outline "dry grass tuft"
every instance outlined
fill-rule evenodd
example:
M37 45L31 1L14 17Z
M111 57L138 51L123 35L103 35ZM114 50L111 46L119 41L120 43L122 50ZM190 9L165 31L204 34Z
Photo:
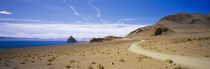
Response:
M118 61L122 62L126 62L125 59L121 59Z
M26 62L20 62L20 64L26 64Z
M73 68L69 65L64 66L67 68Z
M174 66L173 69L187 69L189 68L185 68L180 66Z
M70 60L70 63L75 63L77 61L75 60Z
M98 64L97 67L97 69L103 69L105 68L101 65L103 64Z
M173 62L173 60L169 59L167 59L166 62L170 64L174 63Z
M45 65L51 65L53 64L49 62Z
M94 68L90 65L86 68L88 69L92 69Z

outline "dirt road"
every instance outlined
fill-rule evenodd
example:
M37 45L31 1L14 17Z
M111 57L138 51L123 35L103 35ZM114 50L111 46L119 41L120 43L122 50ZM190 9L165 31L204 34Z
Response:
M192 69L210 69L210 60L209 60L205 58L199 58L184 56L180 56L176 55L166 54L155 52L153 52L142 49L138 46L136 45L139 43L143 42L144 40L141 41L136 43L135 43L130 46L128 50L131 52L138 54L142 54L153 58L154 59L156 59L164 61L167 59L169 59L173 60L174 63L181 64L188 67Z

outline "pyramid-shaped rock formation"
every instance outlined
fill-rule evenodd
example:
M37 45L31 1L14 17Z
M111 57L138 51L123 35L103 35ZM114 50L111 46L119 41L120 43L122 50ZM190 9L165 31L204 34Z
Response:
M70 36L67 41L68 42L78 42L73 38L75 37Z

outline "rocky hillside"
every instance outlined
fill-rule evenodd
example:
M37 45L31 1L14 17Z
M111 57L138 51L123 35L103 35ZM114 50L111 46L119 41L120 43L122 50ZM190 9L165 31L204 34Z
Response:
M165 34L178 33L176 32L181 33L190 33L197 32L195 33L200 32L210 32L210 13L205 15L203 14L195 14L181 13L177 13L179 14L170 15L163 18L158 22L155 24L151 26L148 26L140 28L137 29L128 34L126 37L131 38L141 37L154 36Z

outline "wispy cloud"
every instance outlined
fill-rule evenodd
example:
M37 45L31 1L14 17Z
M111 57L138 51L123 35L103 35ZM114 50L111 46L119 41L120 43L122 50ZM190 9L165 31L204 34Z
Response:
M99 8L92 4L91 0L88 0L88 4L92 7L96 9L97 13L96 17L97 16L99 19L101 15L101 12Z
M117 25L118 24L122 23L122 21L130 21L135 20L137 19L127 18L122 18L124 19L120 19L117 21Z
M29 24L23 24L5 23L0 23L0 34L6 36L4 35L8 36L23 37L30 37L47 38L52 38L69 37L67 36L72 35L78 38L84 38L99 37L103 37L109 35L119 36L123 36L127 35L130 31L135 30L137 28L145 26L146 25L139 25L121 24Z
M77 16L81 16L80 15L75 9L73 6L70 6L70 7L75 15Z
M81 17L85 22L89 22L89 21L86 17L80 16L80 15L75 9L73 6L69 6L70 9L71 7L72 12L73 10L74 15Z
M6 11L0 11L0 14L13 14L13 13Z
M101 12L100 8L99 8L92 3L94 1L92 0L88 0L88 4L95 9L96 9L97 15L96 15L100 22L101 20L102 23L106 23L106 20L102 19L101 16Z
M84 21L89 22L89 20L85 17L81 17Z
M9 18L0 18L0 21L18 21L31 22L46 22L42 20L29 19L21 19Z

